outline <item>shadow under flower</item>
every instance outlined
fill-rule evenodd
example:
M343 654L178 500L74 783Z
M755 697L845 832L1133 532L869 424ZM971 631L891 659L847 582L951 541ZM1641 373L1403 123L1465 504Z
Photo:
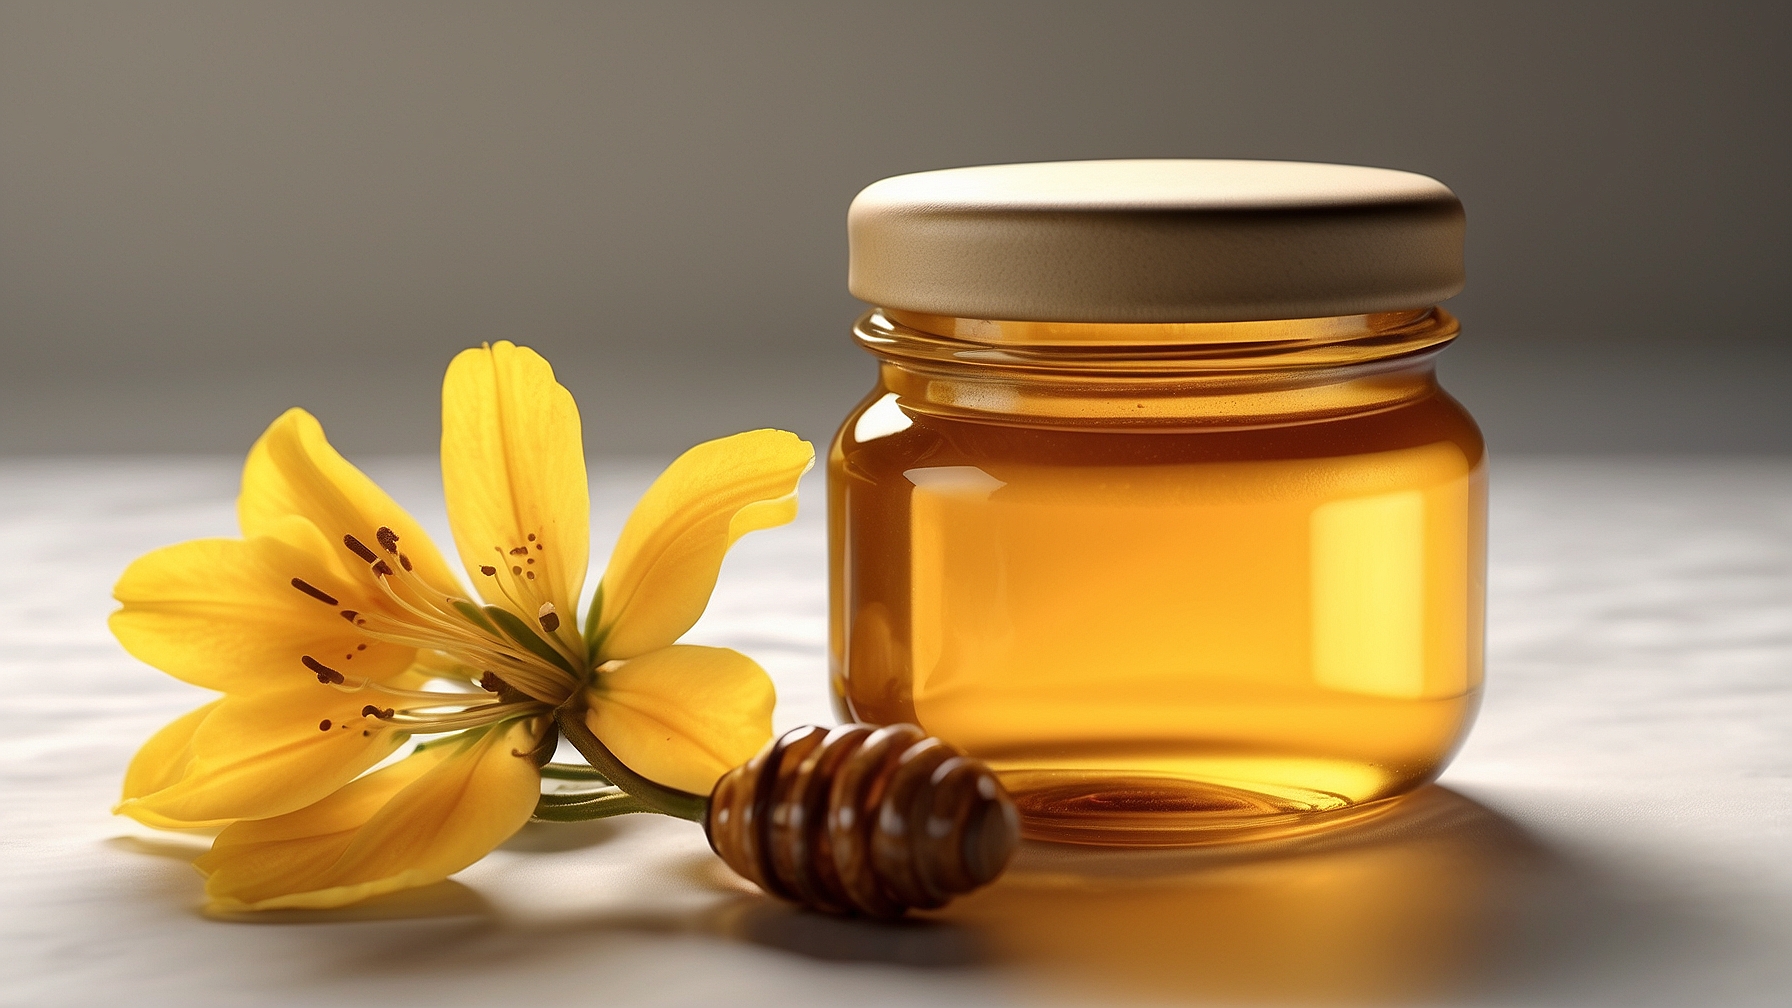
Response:
M470 970L570 976L638 955L644 938L736 943L821 963L893 966L1040 990L1057 1001L1298 1004L1502 1003L1679 1004L1722 963L1711 947L1726 940L1724 908L1679 901L1655 879L1634 875L1594 856L1553 850L1515 821L1454 791L1435 786L1419 791L1379 819L1286 842L1202 848L1125 850L1028 843L1002 879L943 910L896 922L831 918L766 899L709 854L691 846L655 859L639 890L593 904L589 913L559 899L537 907L508 898L496 913L477 892L452 881L338 910L265 912L227 919L273 924L445 918L448 928L386 930L337 947L329 976L451 978ZM665 824L609 822L524 830L506 849L550 854L619 841L635 852ZM203 848L178 836L163 841L130 837L112 843L132 851L189 860Z
M324 909L277 909L240 912L202 911L208 919L237 923L270 924L318 924L373 921L393 921L459 918L488 919L494 916L494 910L484 896L469 887L450 879L422 887L386 894L347 906Z
M488 918L494 915L490 903L476 891L454 880L446 880L428 886L387 894L345 907L322 909L284 909L247 912L222 912L205 909L198 911L207 919L237 923L278 924L413 920L452 918ZM171 833L165 836L151 837L127 835L110 838L105 844L118 850L190 863L209 848L209 836Z

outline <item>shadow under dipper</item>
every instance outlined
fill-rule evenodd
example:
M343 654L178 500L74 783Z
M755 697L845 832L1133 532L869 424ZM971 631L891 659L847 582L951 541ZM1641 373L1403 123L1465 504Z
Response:
M1656 970L1671 970L1674 922L1636 920L1597 872L1549 849L1508 818L1449 789L1433 786L1417 792L1386 814L1362 824L1287 841L1216 847L1133 850L1026 843L1002 880L941 910L898 923L834 919L766 901L731 902L712 921L713 931L820 960L994 969L1071 1001L1125 998L1182 1003L1374 1005L1543 1000L1651 958ZM1602 943L1584 936L1601 932L1614 936Z

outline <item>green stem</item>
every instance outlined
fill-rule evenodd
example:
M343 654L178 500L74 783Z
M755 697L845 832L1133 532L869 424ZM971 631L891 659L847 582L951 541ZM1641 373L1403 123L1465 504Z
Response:
M586 759L597 772L652 811L701 823L707 815L708 798L665 786L639 775L622 763L586 726L581 709L568 705L557 709L556 719L561 732Z
M538 821L559 822L578 822L631 813L656 812L654 808L617 788L609 787L590 792L550 793L542 795L532 818Z
M562 780L589 781L604 784L610 783L608 779L591 767L581 764L550 762L541 767L541 774L544 778Z

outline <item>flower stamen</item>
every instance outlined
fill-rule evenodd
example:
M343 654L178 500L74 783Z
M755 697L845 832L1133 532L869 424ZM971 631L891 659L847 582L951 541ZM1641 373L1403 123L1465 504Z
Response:
M371 579L393 607L391 611L339 610L342 617L373 640L443 653L458 662L493 676L502 672L502 682L541 702L556 703L578 687L568 672L527 652L481 617L474 604L444 592L421 578L407 555L399 549L401 538L389 525L377 527L374 538L384 558L352 533L343 535L344 547L367 563ZM543 599L533 583L534 573L515 566L509 579L489 564L478 569L497 581L502 595L517 613L533 613L553 650L566 658L571 669L584 666L583 647L575 649L556 633L564 626L552 603ZM319 663L319 682L347 686L340 673ZM322 601L325 593L309 591L295 578L294 588ZM516 546L508 554L522 557L529 553L529 546ZM447 704L464 703L464 699L446 695ZM507 551L493 547L502 557Z
M309 655L301 655L301 663L316 675L320 683L333 684L341 684L346 682L345 676L340 672L325 665Z
M379 560L378 556L351 534L344 534L343 539L344 546L368 564L376 564Z
M303 593L325 604L334 606L339 604L338 600L300 578L294 577L290 582L293 587Z
M546 700L562 698L570 693L574 683L564 671L515 653L508 644L491 640L488 635L467 623L453 624L416 614L426 625L420 626L372 613L357 616L353 621L361 631L376 640L408 647L442 651L464 664L480 668L496 667L503 670L506 679L528 694Z
M479 693L409 690L390 686L366 679L352 679L334 687L341 693L357 693L370 691L410 701L421 701L418 707L463 707L488 699Z
M540 604L546 601L540 598L533 586L517 577L524 573L521 565L506 565L512 576L507 584L505 578L495 576L498 571L494 568L481 567L481 572L486 573L489 569L505 598L520 612L528 612L532 609L539 611ZM582 664L584 655L573 652L556 634L549 637L550 643L576 666ZM493 550L503 556L505 552L502 547L494 546ZM528 580L534 580L534 571L528 573ZM511 591L512 585L516 588L516 594Z
M370 704L363 708L362 715L403 730L410 734L434 734L484 726L519 715L544 713L552 709L546 704L534 701L485 704L443 713L428 713L428 706L401 709L383 708Z
M407 555L399 551L397 547L400 538L390 527L382 526L376 532L376 539L388 553L396 556L402 568L408 572L413 570L413 566Z

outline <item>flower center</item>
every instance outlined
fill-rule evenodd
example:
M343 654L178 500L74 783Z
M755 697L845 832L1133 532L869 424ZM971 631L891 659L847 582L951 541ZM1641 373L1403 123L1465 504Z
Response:
M493 549L511 560L502 571L495 565L482 566L479 573L496 579L500 592L521 612L532 612L540 633L510 608L478 605L468 599L439 590L419 576L392 529L381 526L374 537L385 557L351 534L343 537L344 548L365 564L366 576L385 604L363 610L343 608L339 599L296 576L290 585L317 603L335 608L366 640L338 661L305 653L298 660L319 682L343 691L370 695L361 717L414 735L455 731L548 711L572 695L587 657L560 636L561 619L553 603L545 598L533 569L545 548L531 532L528 546ZM357 654L380 642L443 656L451 668L439 669L439 677L479 686L480 690L406 690L345 672ZM347 726L320 724L322 732Z

